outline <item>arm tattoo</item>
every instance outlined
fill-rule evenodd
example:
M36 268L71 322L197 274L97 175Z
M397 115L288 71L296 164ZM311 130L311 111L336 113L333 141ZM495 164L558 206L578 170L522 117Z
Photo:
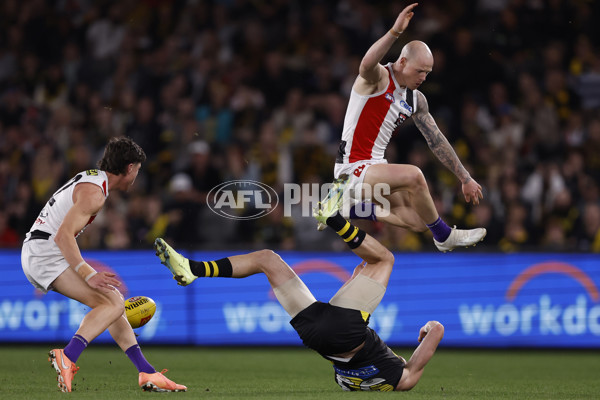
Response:
M438 128L435 121L429 112L427 100L421 92L417 92L417 102L418 106L417 111L413 116L415 124L426 140L429 147L434 154L442 163L446 167L455 174L462 183L466 183L470 180L470 176L464 167L447 139Z

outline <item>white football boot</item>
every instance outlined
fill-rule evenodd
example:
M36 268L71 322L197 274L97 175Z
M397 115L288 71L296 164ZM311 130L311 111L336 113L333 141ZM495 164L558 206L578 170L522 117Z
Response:
M483 240L487 232L485 228L478 228L466 230L458 229L455 226L451 228L451 232L448 238L443 242L439 242L434 239L434 243L438 249L443 252L451 251L458 247L464 247L475 246L479 242Z

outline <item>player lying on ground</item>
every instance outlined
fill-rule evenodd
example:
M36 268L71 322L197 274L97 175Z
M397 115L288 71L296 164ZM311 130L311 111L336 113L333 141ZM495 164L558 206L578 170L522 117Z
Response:
M180 285L188 285L199 277L226 277L241 278L264 272L279 302L292 319L291 323L305 344L333 363L336 382L345 390L375 390L380 391L409 390L415 386L421 377L425 366L432 357L444 334L444 327L438 321L429 321L419 331L418 339L420 343L408 362L394 353L368 325L370 316L380 302L385 292L394 263L394 256L375 239L352 225L337 213L330 217L320 210L316 216L319 221L331 227L345 240L356 255L365 261L356 267L352 276L332 298L328 303L317 301L304 283L286 263L275 253L269 249L207 262L199 262L187 259L178 253L159 237L155 242L157 254L163 264L168 267Z
M465 200L478 204L482 194L481 186L472 178L441 131L430 113L427 101L423 93L417 90L432 70L434 61L429 47L421 41L412 41L406 44L395 62L381 66L380 62L403 32L407 29L417 2L403 9L390 29L368 49L361 61L357 77L353 85L346 114L338 155L335 162L334 177L339 178L344 175L348 177L345 186L344 206L341 211L344 217L375 219L418 232L431 231L437 248L441 251L449 251L457 247L470 246L482 240L487 232L484 228L465 230L449 227L441 218L437 211L422 171L417 166L406 164L388 164L384 157L387 146L394 133L405 120L411 118L426 140L431 150L444 166L454 173L461 182ZM389 206L375 196L376 184L385 184L389 190L384 197ZM372 189L365 194L361 189L363 185ZM325 229L324 224L319 224L318 229Z
M111 190L126 191L133 183L146 156L142 149L129 138L111 138L99 163L99 170L90 170L79 173L56 192L46 204L27 234L22 249L21 259L24 272L32 285L44 292L52 290L92 308L85 317L76 333L64 349L54 349L49 352L49 360L57 372L58 385L62 392L71 392L73 378L79 369L75 364L81 354L90 342L107 329L115 341L131 360L139 372L138 383L145 391L185 391L186 387L170 380L148 363L141 351L133 331L125 315L124 298L114 286L121 286L114 273L96 272L82 257L76 239L91 222L102 208Z

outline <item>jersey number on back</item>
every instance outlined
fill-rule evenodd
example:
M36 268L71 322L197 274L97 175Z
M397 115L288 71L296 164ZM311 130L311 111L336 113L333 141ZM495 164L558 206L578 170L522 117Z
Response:
M78 174L70 180L62 187L56 192L54 194L49 200L48 203L52 207L56 201L54 197L71 186L82 178L82 174Z

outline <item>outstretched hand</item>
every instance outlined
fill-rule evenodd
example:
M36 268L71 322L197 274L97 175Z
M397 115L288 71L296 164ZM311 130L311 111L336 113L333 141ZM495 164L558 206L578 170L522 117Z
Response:
M474 179L469 179L467 182L462 184L462 189L465 199L467 203L471 202L476 205L478 205L480 199L483 199L482 188Z
M121 286L121 282L115 278L116 274L104 271L101 271L96 274L90 278L87 282L90 287L97 289L106 293L111 293L115 287Z
M394 24L393 29L398 32L403 32L407 28L410 21L414 14L413 10L419 3L413 3L403 9L397 18Z

